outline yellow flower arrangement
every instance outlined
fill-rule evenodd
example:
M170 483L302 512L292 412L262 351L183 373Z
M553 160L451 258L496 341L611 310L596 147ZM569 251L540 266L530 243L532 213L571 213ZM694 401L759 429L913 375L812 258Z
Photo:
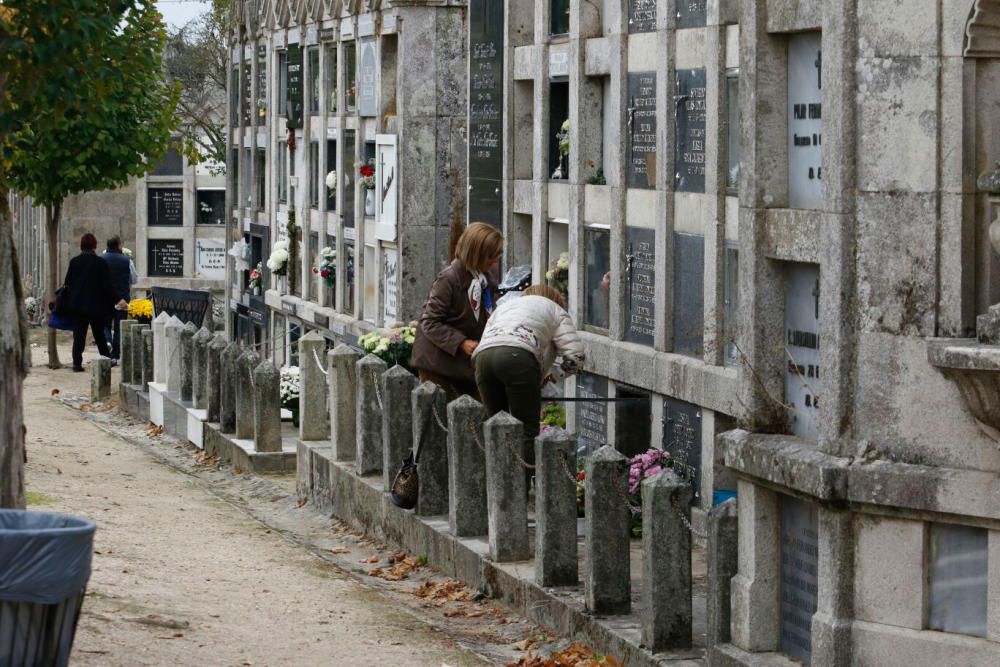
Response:
M147 299L136 299L129 302L128 314L131 319L152 319L153 315L153 305L151 300Z

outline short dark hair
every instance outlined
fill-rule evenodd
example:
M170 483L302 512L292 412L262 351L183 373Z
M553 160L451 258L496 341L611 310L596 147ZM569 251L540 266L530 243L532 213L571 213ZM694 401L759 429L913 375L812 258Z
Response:
M110 250L119 250L121 247L121 239L118 235L114 235L107 239L107 248Z
M96 250L97 244L97 239L93 234L88 232L84 234L81 238L80 245L81 250Z

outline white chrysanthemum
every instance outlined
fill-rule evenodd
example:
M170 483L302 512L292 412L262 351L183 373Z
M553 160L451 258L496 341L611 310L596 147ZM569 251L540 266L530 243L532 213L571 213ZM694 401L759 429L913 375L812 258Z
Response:
M326 174L325 179L325 183L327 188L331 189L335 189L337 184L337 174L334 169Z

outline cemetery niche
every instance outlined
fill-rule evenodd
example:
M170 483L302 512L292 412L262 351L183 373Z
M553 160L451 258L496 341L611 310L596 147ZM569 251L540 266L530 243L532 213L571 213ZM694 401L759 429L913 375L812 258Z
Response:
M677 399L665 397L663 401L663 419L662 448L669 453L674 462L673 467L678 476L690 483L692 490L692 503L696 505L700 495L700 486L702 462L701 450L702 444L702 419L700 407Z
M704 69L677 70L675 86L676 96L675 181L675 189L680 192L705 193L705 172L706 106L706 73Z
M787 268L785 308L785 400L789 414L789 427L792 433L802 438L815 441L818 437L820 364L819 310L820 280L819 266L797 263L790 263Z
M150 188L147 192L147 220L149 225L158 226L179 226L183 224L183 188Z
M148 252L147 263L149 277L183 277L184 273L184 239L149 239L147 243Z
M807 502L785 495L779 495L780 533L780 572L779 576L780 650L787 655L809 665L812 651L812 618L817 609L818 537L818 512L815 506Z
M627 187L653 189L656 183L656 144L657 124L656 101L656 73L652 72L628 73L628 102L626 122L629 151L629 163L627 169Z
M595 401L582 400L576 404L576 431L578 435L578 454L585 457L607 443L608 410L607 403L602 400L608 398L608 383L606 379L589 373L581 372L576 377L576 398L581 399L599 399Z
M626 292L626 341L653 346L655 331L655 269L656 265L655 248L655 230L630 227L627 230L627 241L625 263L627 279Z
M821 36L818 32L793 35L788 42L788 119L789 203L790 208L817 209L822 205L822 66Z
M707 22L707 0L676 0L677 12L677 29L705 27Z
M675 232L673 250L673 342L674 352L698 358L703 355L704 309L704 238L696 235Z
M628 31L630 34L650 32L655 31L656 27L657 9L656 11L657 0L629 0L628 7Z

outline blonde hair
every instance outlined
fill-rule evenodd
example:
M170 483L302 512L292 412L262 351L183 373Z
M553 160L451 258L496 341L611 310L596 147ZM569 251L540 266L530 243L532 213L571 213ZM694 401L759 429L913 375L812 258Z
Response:
M474 271L483 271L489 268L493 261L502 253L504 236L496 229L486 223L474 222L467 227L458 239L455 251L455 255L467 269Z
M539 296L547 298L555 303L561 308L565 309L566 305L565 300L562 294L550 286L542 284L536 284L525 289L522 294L524 296Z

